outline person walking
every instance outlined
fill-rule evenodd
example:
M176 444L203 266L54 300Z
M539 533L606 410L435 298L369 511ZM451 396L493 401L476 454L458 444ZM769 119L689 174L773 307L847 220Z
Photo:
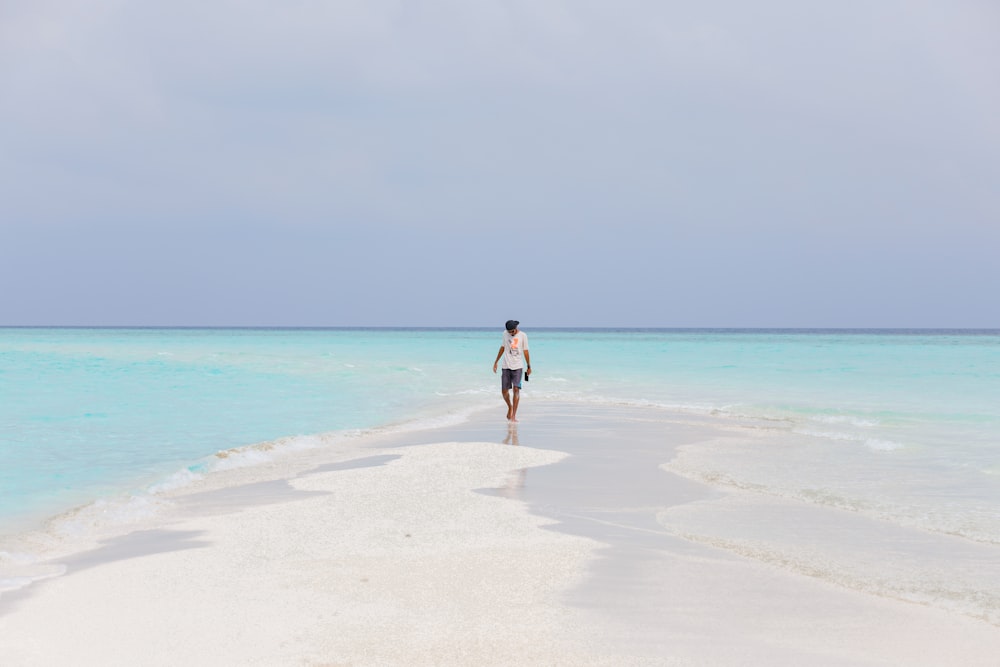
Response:
M519 329L519 322L515 320L508 320L505 325L506 329L503 335L503 339L493 366L493 372L496 373L498 365L502 359L501 389L504 400L507 406L507 419L512 422L516 422L522 378L527 379L531 372L531 366L527 335Z

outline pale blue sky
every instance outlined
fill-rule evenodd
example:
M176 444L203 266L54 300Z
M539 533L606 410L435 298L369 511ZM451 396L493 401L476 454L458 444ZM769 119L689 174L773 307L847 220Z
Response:
M681 2L514 0L508 2L4 0L0 10L0 325L328 325L499 326L511 316L530 326L998 327L1000 227L1000 7L995 2L886 0L818 4L787 0Z

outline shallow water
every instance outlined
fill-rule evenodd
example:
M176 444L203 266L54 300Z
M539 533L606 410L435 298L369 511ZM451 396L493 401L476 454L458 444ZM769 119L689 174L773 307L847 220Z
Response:
M1000 470L996 457L1000 438L1000 332L913 331L528 330L534 372L526 396L599 405L650 405L719 418L736 429L733 436L687 446L666 462L672 472L715 485L860 512L874 518L992 544L1000 542ZM140 492L184 471L201 474L216 452L292 436L404 425L416 420L459 419L464 412L498 401L497 378L489 371L501 338L497 330L0 329L0 535L38 523L43 518L101 497Z

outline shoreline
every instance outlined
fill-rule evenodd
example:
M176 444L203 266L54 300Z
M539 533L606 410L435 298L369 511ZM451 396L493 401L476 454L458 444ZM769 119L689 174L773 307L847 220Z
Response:
M956 664L988 664L1000 651L1000 627L931 607L860 592L667 531L662 515L723 505L728 493L662 469L678 448L726 433L713 420L637 407L603 408L533 400L522 405L522 422L511 428L497 410L473 413L466 421L432 429L373 434L328 448L294 451L253 467L222 470L161 497L168 505L145 523L101 536L93 548L55 560L66 572L0 597L0 659L9 664L458 664Z
M564 621L558 593L579 579L593 543L540 529L547 521L527 513L522 505L474 491L503 483L506 471L551 463L565 454L487 442L392 446L377 442L394 434L371 436L363 447L346 447L342 452L301 451L261 466L222 471L166 496L174 502L146 524L119 535L102 539L97 547L59 558L66 572L0 598L0 658L6 664L324 664L436 664L439 660L462 665L469 659L494 664L569 655L573 661L592 659L550 630ZM109 642L92 642L94 636L115 637Z
M249 478L272 475L271 471L287 466L291 470L313 452L319 457L336 456L353 450L364 451L378 438L441 428L461 423L487 408L482 404L444 412L365 427L307 434L287 435L267 440L221 449L156 475L146 475L98 495L81 494L84 500L78 504L58 506L48 501L36 509L9 517L0 526L0 556L6 553L4 547L14 546L17 553L25 550L16 548L33 544L48 549L65 536L70 543L75 539L86 541L91 531L95 537L117 534L147 517L151 518L163 499L185 494L190 490L233 484L233 469L242 469ZM0 597L6 590L0 584ZM0 583L4 573L0 568Z

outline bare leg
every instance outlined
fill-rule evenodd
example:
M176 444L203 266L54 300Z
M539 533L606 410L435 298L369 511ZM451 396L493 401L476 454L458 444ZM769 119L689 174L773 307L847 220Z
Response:
M517 422L516 413L518 408L519 402L519 397L520 389L514 386L513 392L513 396L512 407L509 418L513 422Z
M513 413L515 409L512 405L509 393L509 390L503 388L502 393L505 402L507 406L507 419L510 420L513 418ZM516 399L516 392L515 394L515 401Z

